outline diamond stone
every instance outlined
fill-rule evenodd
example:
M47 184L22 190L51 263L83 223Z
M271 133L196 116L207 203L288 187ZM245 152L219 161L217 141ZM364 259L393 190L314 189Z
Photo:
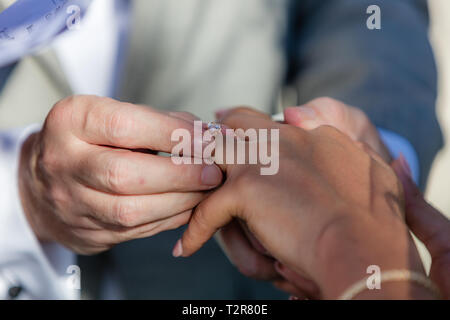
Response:
M220 124L215 122L209 122L207 126L208 128L208 130L213 136L218 134L221 133L222 129L222 128Z

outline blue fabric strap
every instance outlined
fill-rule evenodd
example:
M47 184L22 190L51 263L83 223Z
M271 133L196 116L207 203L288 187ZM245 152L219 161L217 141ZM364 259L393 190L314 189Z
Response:
M71 16L77 13L81 17L92 0L19 0L0 13L0 67L8 65L18 60L22 57L36 49L48 43L55 37L68 29L68 25ZM74 8L80 11L74 10Z

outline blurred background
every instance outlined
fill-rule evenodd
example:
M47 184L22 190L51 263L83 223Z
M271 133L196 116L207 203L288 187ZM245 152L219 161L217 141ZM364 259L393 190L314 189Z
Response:
M438 117L445 137L446 145L437 158L435 162L431 173L427 192L427 196L430 201L450 217L450 148L448 143L450 138L450 40L450 20L448 17L450 10L450 1L446 0L429 0L432 22L430 34L431 39L434 49L439 71L439 85L438 112Z

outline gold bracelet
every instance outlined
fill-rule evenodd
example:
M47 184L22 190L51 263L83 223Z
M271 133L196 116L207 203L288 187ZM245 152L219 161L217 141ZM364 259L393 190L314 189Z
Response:
M405 270L392 270L380 273L380 283L386 282L409 281L418 284L426 289L432 293L437 299L441 299L441 295L439 290L435 284L426 276L420 273L409 270L403 269ZM366 278L359 281L346 290L339 298L339 300L351 300L361 293L369 289L367 285L367 278Z

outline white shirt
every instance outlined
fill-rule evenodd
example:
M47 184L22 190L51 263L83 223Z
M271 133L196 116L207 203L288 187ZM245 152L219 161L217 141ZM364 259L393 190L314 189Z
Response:
M8 290L16 286L22 286L23 290L18 299L74 299L79 297L79 290L73 288L75 274L72 274L75 255L57 244L43 245L37 240L26 219L19 199L18 190L17 168L22 142L33 132L39 130L39 126L34 126L21 130L0 133L0 197L2 209L0 213L0 299L10 299ZM69 32L58 38L53 45L74 92L78 94L93 94L101 96L114 96L115 69L120 30L115 18L114 2L109 0L95 0L83 20L81 30ZM402 152L411 165L416 181L419 174L417 156L411 144L403 138L391 132L380 129L380 134L395 158ZM102 39L102 45L98 47L98 39ZM83 50L76 50L78 46L83 46Z

